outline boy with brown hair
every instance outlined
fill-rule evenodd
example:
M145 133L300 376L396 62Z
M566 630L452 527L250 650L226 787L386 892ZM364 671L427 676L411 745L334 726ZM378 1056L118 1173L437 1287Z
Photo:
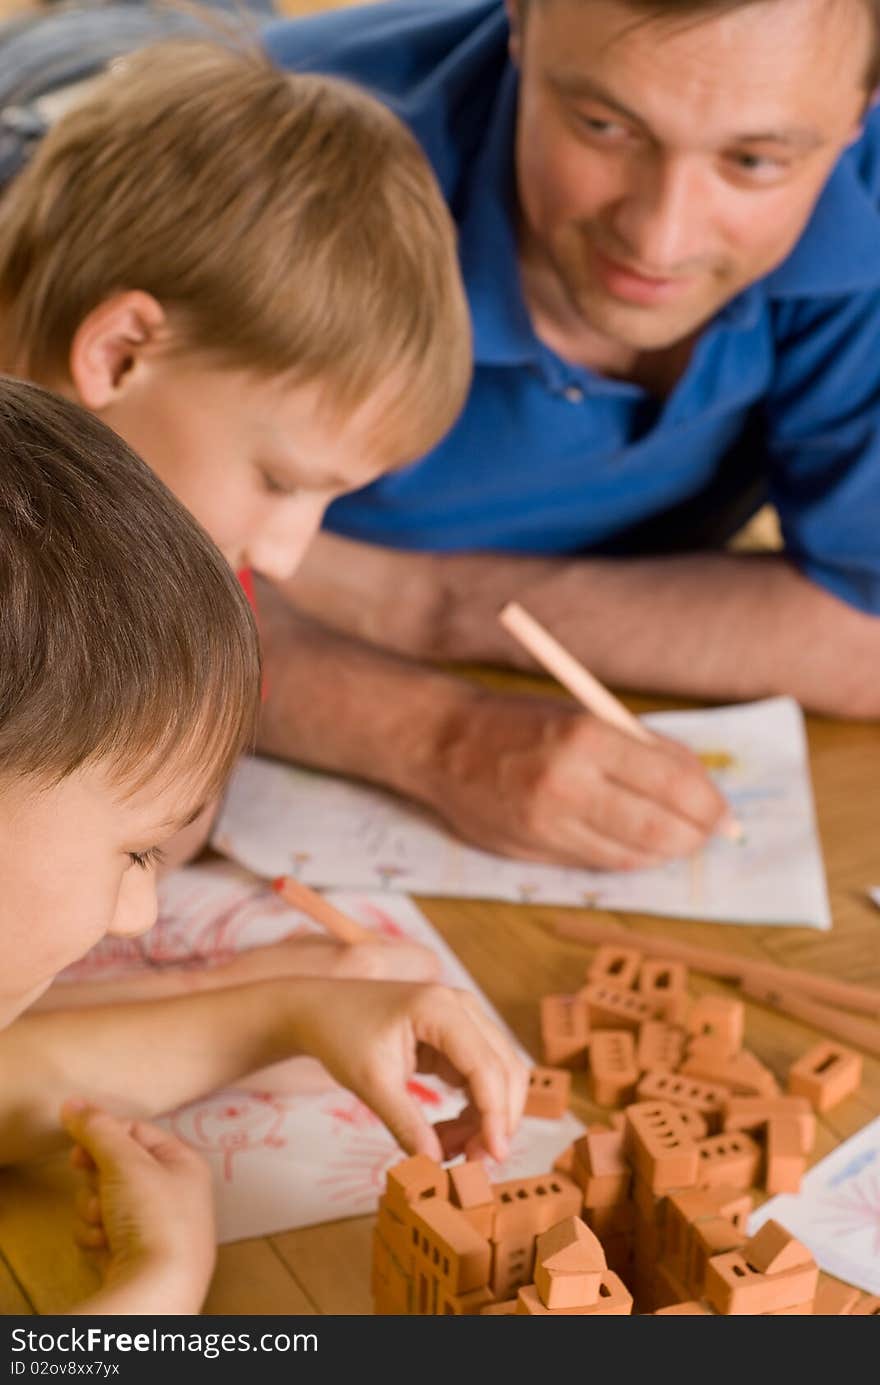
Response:
M152 926L156 914L155 863L164 842L216 792L253 731L260 668L252 619L239 584L204 532L112 431L71 403L22 382L0 380L0 788L0 934L5 958L0 986L0 1141L0 1163L50 1149L59 1139L59 1109L72 1096L80 1100L63 1115L93 1188L80 1207L85 1242L110 1250L107 1285L83 1312L197 1312L213 1262L209 1187L193 1153L147 1122L150 1116L293 1053L308 1052L377 1111L405 1149L438 1156L477 1146L502 1157L525 1100L524 1069L509 1045L470 997L437 985L299 977L234 986L165 1000L22 1015L58 972L107 933L134 934ZM431 1129L406 1091L406 1081L425 1063L462 1083L471 1098L460 1119ZM93 1109L94 1102L129 1116L125 1122Z

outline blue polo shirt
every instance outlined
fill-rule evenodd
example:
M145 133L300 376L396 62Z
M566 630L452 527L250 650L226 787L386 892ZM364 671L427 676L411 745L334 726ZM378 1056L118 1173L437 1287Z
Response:
M515 245L513 146L518 77L507 57L508 26L501 0L386 0L379 4L269 25L268 52L284 67L344 75L369 87L410 125L431 161L459 227L461 263L473 317L476 370L466 409L440 446L417 463L333 504L326 522L340 534L379 544L423 550L486 550L549 555L670 553L721 544L768 498L778 509L788 555L807 576L863 611L880 612L880 112L870 115L863 136L836 165L801 239L784 263L729 302L703 330L685 373L667 399L560 359L536 337L522 296Z

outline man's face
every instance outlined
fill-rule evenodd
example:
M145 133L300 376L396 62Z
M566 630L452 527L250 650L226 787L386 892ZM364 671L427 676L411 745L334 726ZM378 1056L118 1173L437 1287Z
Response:
M871 25L862 0L769 0L708 18L690 15L674 26L616 0L531 0L523 31L511 43L522 72L516 150L524 264L535 260L568 312L604 338L639 351L663 348L686 338L738 292L779 264L796 243L836 159L857 133L867 96L863 81L871 51Z
M119 400L100 410L101 417L137 451L206 530L236 570L248 566L270 578L283 579L294 573L331 500L349 490L359 488L404 459L378 455L375 437L382 417L383 399L377 394L341 424L322 410L321 394L314 385L293 386L285 379L265 380L248 374L202 363L193 358L158 354L146 362Z
M156 920L156 866L163 844L200 808L198 780L186 775L177 776L173 784L149 784L133 793L125 793L97 766L82 768L54 787L43 789L21 780L0 784L0 939L4 960L0 973L0 1029L45 991L55 976L106 935L131 936L148 930Z

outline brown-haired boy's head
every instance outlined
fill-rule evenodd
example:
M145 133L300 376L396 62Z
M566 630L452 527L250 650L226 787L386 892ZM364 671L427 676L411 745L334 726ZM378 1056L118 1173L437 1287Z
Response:
M27 384L0 378L0 778L0 941L5 959L0 982L0 1025L105 932L140 932L155 920L155 849L214 796L252 733L258 697L259 659L253 618L238 582L209 538L161 482L108 427L74 404Z
M62 116L4 198L0 240L0 344L5 368L73 394L129 440L198 517L232 562L282 577L294 567L330 499L428 451L452 424L466 396L470 374L470 322L458 271L453 225L427 162L410 133L385 107L355 87L329 78L281 73L261 54L180 39L142 50L101 79L76 107Z

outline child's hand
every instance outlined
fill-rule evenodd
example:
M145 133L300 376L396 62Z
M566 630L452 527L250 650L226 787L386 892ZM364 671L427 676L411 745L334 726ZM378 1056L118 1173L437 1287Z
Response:
M77 1242L88 1249L105 1251L105 1293L110 1304L103 1312L198 1314L213 1270L216 1249L210 1172L207 1165L193 1150L161 1128L142 1121L121 1120L93 1107L70 1102L62 1110L62 1123L76 1143L70 1161L83 1174L83 1184L77 1197Z
M313 987L303 1015L302 1047L322 1061L332 1076L374 1109L407 1153L424 1153L435 1159L450 1158L464 1151L470 1158L486 1154L501 1162L508 1156L510 1139L522 1116L530 1073L503 1032L490 1020L473 994L439 985L384 981L335 980ZM432 1073L465 1090L469 1101L460 1116L432 1127L405 1085L417 1072Z

